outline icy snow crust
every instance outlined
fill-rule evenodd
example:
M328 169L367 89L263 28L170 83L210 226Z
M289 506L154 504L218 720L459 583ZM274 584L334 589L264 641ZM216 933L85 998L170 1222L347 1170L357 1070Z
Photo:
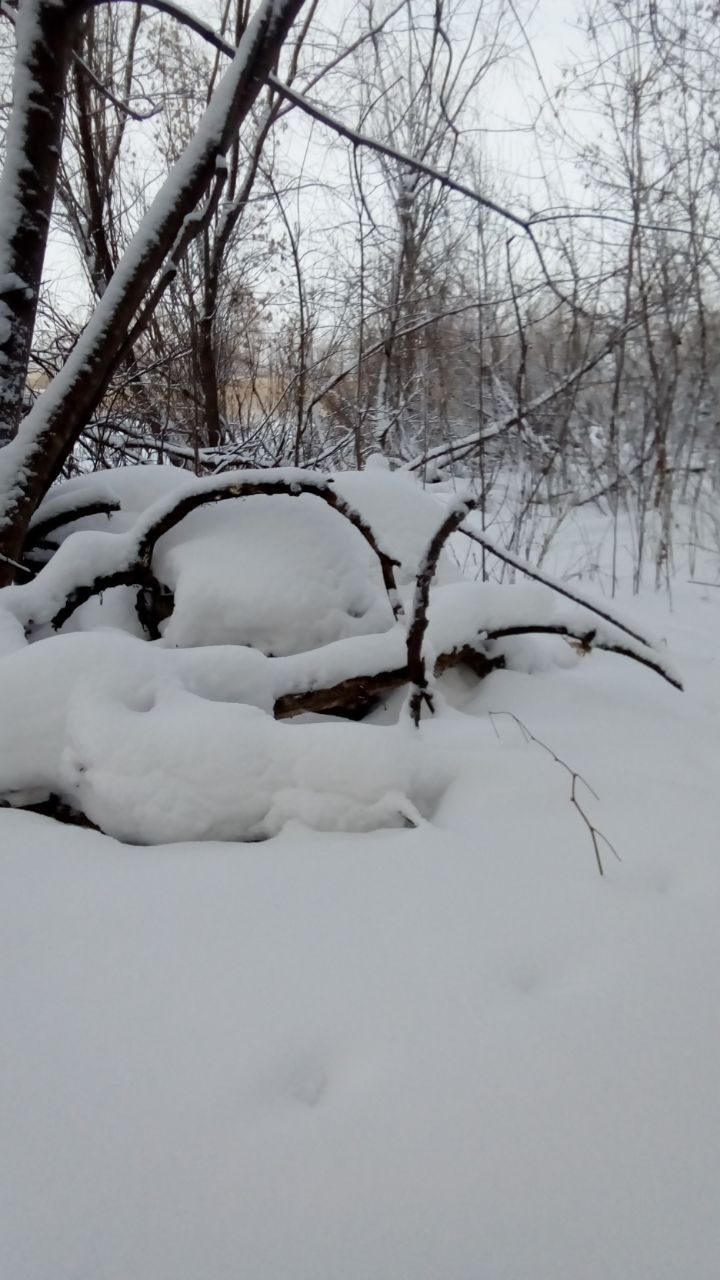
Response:
M407 622L396 622L376 555L358 528L314 495L246 497L198 508L160 539L152 561L156 574L174 592L175 606L158 642L145 639L134 608L135 588L119 587L82 605L55 636L49 622L73 588L133 563L144 534L182 498L216 486L276 478L295 488L309 479L306 472L241 472L214 482L196 480L172 468L145 467L87 476L62 485L39 511L38 522L103 501L113 509L59 528L48 537L61 545L34 581L0 592L0 798L16 806L43 802L51 794L83 813L103 831L127 842L148 843L198 839L253 840L273 836L293 819L318 830L360 831L418 823L432 814L446 787L465 769L465 748L412 732L398 694L383 724L353 724L316 716L299 725L273 719L277 699L405 667ZM432 591L424 649L430 673L436 657L512 626L560 624L628 647L635 642L537 583L507 587L463 578L448 552L443 554ZM436 502L411 477L375 470L314 479L319 488L333 486L396 559L396 578L410 623L415 578L428 544L446 516L448 497ZM519 670L537 665L539 648L517 639L506 644L506 658ZM556 640L552 661L573 662L568 646Z

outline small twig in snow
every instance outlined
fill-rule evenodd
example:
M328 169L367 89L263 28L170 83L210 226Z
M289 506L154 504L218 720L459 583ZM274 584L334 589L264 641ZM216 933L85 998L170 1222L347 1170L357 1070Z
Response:
M604 870L600 852L600 841L608 847L618 861L622 861L620 856L612 843L592 822L577 797L577 784L582 784L594 799L599 800L598 795L583 775L569 765L546 743L533 734L520 718L515 713L507 711L489 711L489 718L496 736L500 737L494 722L494 717L506 716L513 720L520 730L526 742L534 743L543 749L571 778L571 788L570 801L589 831L598 868L599 874L604 877Z
M34 571L28 567L21 564L5 554L0 552L0 559L4 562L10 565L31 577L35 576Z

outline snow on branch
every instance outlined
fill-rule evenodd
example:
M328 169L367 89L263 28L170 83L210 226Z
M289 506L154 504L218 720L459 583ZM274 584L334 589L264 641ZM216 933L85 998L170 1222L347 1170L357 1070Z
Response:
M530 622L483 633L480 639L497 640L506 636L537 633L556 634L575 641L586 651L597 647L632 659L653 670L674 687L682 690L682 684L672 669L646 640L610 611L597 605L583 593L575 591L498 546L491 538L462 527L469 513L479 505L480 499L468 498L452 505L436 531L419 566L407 637L407 661L411 690L409 709L414 725L419 725L423 704L433 711L433 700L428 684L424 644L428 623L428 609L431 586L442 549L453 533L461 531L501 559L512 565L528 576L594 614L611 627L629 638L630 644L590 626L580 629L570 621L559 619L556 623L536 625Z
M425 450L403 466L404 471L418 472L430 465L441 466L453 461L459 461L487 442L503 434L514 426L522 426L529 415L545 407L572 387L594 368L610 355L621 339L626 336L632 326L626 325L611 335L596 353L580 364L555 385L539 395L508 416L488 423L479 430L437 446Z
M395 618L403 616L394 571L399 562L383 549L368 522L337 492L331 479L288 468L272 472L239 472L219 478L205 477L190 481L177 492L152 506L126 534L94 532L76 536L75 542L64 543L59 552L32 583L14 589L14 598L23 615L23 624L31 628L48 623L57 631L84 602L105 591L119 585L138 585L151 593L152 600L166 615L171 593L156 580L151 566L157 542L198 507L254 496L314 497L322 500L357 529L378 559L384 586ZM156 625L148 627L148 610L140 604L140 619L154 637L157 633ZM82 555L77 555L78 538L82 538Z
M115 500L94 499L84 503L75 504L66 510L58 511L43 518L37 518L32 521L24 545L24 556L43 545L49 535L60 529L90 516L99 515L109 516L121 509L120 503Z
M0 459L0 530L3 551L15 555L33 512L57 474L63 460L92 415L123 353L116 336L129 333L147 298L149 288L188 227L187 218L199 206L217 179L217 159L226 152L257 96L303 0L262 0L246 27L227 72L214 91L196 131L162 184L66 363L24 419L17 437L3 450Z
M613 610L604 604L600 606L587 594L576 588L570 588L562 581L532 565L527 561L501 546L484 532L464 526L459 531L483 547L497 558L515 568L526 576L547 586L554 592L581 606L646 648L653 649L653 645L649 640L633 629ZM467 499L464 504L468 513L479 505L477 500Z
M649 646L635 645L631 646L620 642L614 642L598 633L597 629L583 630L581 626L558 622L553 624L536 624L516 625L488 631L482 637L485 642L494 642L514 636L547 634L556 636L572 641L580 653L587 653L593 650L604 650L633 660L653 671L673 687L682 692L683 685L666 663L661 660Z

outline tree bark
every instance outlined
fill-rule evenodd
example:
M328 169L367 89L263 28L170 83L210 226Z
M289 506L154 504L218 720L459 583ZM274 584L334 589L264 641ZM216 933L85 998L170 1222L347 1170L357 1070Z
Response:
M0 427L0 446L9 442L17 432L22 415L28 365L60 155L65 85L81 11L76 0L20 0L16 20L17 47L13 88L13 105L6 143L6 162L0 182Z
M92 318L64 366L25 419L16 438L0 452L0 586L11 579L9 560L18 560L30 519L101 399L125 349L118 337L129 332L153 282L187 229L189 220L215 180L219 163L262 88L304 0L263 0L246 30L228 71L217 87L195 135L168 176L121 261ZM42 5L48 0L27 0Z

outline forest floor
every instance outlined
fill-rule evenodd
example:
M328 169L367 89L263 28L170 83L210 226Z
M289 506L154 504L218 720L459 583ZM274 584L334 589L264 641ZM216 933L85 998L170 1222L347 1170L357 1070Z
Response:
M683 568L669 593L619 594L625 616L662 638L686 686L681 694L642 667L605 652L559 660L562 642L538 643L528 668L494 672L477 686L455 671L444 677L442 706L419 734L467 753L467 762L419 826L350 834L310 831L296 820L265 842L132 846L25 812L0 810L0 1272L10 1280L565 1280L716 1280L720 1267L720 588L690 583ZM552 569L575 574L589 547L607 559L607 530L596 515L567 525L553 545ZM540 742L592 785L575 784L585 818L571 803L572 776ZM600 877L588 822L599 830ZM709 556L696 578L716 580Z

